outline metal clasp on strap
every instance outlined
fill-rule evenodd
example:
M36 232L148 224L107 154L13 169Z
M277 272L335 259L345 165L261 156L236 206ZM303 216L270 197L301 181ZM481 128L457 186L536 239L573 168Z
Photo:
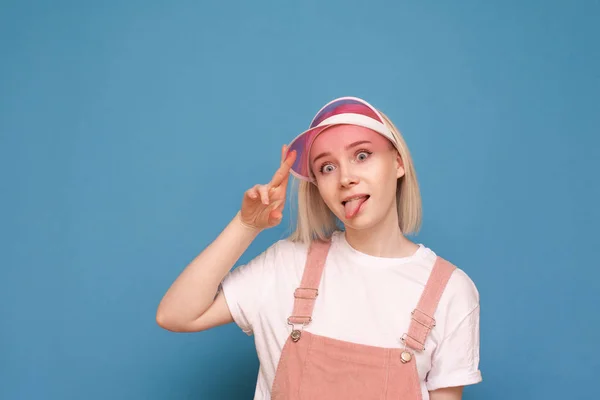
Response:
M416 309L411 312L412 317L411 318L411 319L428 329L431 329L436 326L436 320L428 315L422 311L418 309ZM420 320L414 315L417 311L419 312L419 316L423 318ZM426 325L428 321L429 325Z
M425 345L415 338L407 333L404 333L400 339L405 345L405 346L407 345L406 340L409 337L421 346L421 351L425 351Z
M312 317L308 316L292 316L287 318L287 324L292 326L291 339L292 337L293 342L297 342L300 340L303 329L308 323L312 322ZM296 329L295 324L290 321L291 318L307 318L308 320L300 325L302 329Z

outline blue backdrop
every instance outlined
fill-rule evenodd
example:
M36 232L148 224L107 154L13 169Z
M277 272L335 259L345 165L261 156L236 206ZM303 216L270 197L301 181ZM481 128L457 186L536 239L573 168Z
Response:
M465 399L560 399L589 398L599 373L598 346L600 276L597 247L600 197L597 183L600 112L599 1L472 1L453 2L381 1L299 1L210 2L145 0L101 2L63 1L2 1L0 8L0 166L1 181L0 358L0 399L249 399L253 394L258 365L252 341L233 324L199 334L175 334L160 329L155 322L156 307L165 291L188 262L211 242L238 210L244 189L268 181L279 161L281 146L304 129L319 106L336 97L350 95L366 98L391 116L404 134L414 157L424 201L424 227L415 239L457 264L473 278L481 293L481 366L484 382L466 390ZM287 210L284 225L260 235L239 262L246 262L286 233L291 216Z

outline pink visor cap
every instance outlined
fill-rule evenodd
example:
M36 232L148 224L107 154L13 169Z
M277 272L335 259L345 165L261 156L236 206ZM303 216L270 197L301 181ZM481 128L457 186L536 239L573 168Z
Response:
M312 121L308 130L300 134L289 144L287 152L296 151L297 155L296 159L290 171L294 176L302 180L313 182L315 181L310 172L309 157L311 147L316 137L326 129L333 126L345 124L366 127L384 136L397 146L396 140L380 113L371 105L362 99L354 97L341 97L330 102L323 107L315 116Z

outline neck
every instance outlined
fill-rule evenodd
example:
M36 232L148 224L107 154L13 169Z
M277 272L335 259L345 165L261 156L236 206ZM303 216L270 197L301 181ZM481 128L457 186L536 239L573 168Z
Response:
M397 214L393 209L393 214L384 220L369 228L359 230L347 227L345 234L346 240L352 247L358 251L372 256L390 258L398 258L412 256L417 250L419 246L406 238L399 227Z

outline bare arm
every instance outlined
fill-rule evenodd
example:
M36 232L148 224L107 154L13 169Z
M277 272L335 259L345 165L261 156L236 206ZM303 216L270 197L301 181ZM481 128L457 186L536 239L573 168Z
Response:
M165 329L178 332L199 331L232 322L232 317L222 293L215 296L221 282L255 238L262 230L278 225L281 221L290 169L296 157L295 152L290 153L284 161L285 145L282 151L282 163L268 185L256 185L244 194L241 210L213 242L200 253L183 271L172 284L159 304L156 316L157 323Z
M430 400L462 400L463 387L461 386L459 387L455 387L441 388L434 391L429 392L430 396Z
M215 240L191 262L177 278L165 294L157 310L157 323L163 328L174 331L198 331L231 322L232 317L221 293L217 298L218 302L214 300L220 283L241 256L256 237L260 231L244 225L238 214L227 226ZM205 318L201 318L213 303L215 307Z

